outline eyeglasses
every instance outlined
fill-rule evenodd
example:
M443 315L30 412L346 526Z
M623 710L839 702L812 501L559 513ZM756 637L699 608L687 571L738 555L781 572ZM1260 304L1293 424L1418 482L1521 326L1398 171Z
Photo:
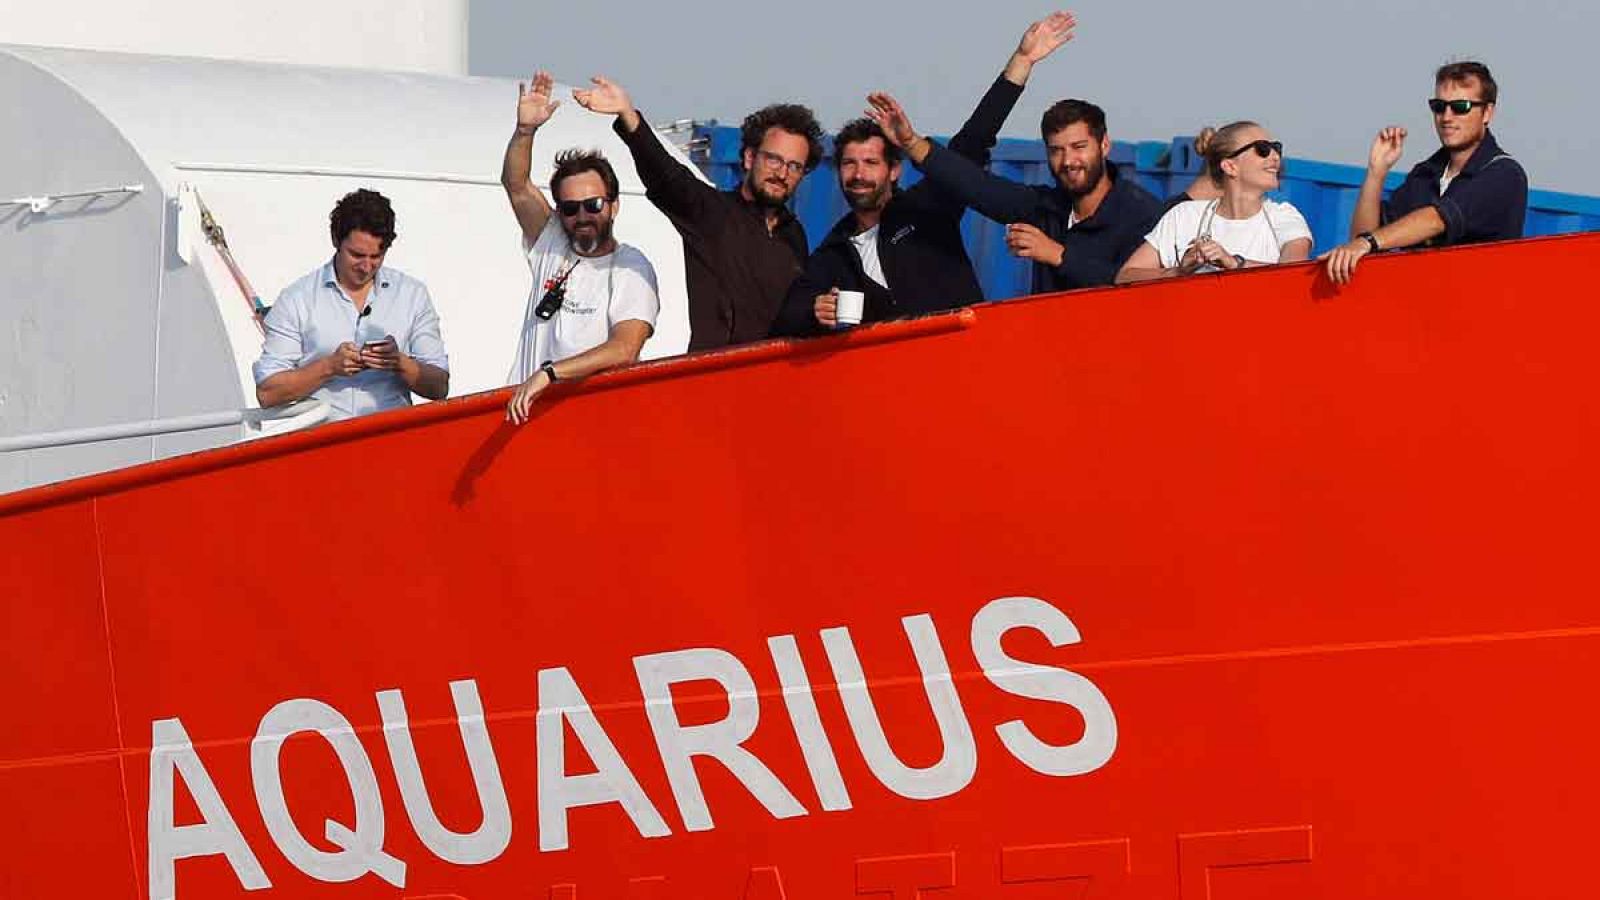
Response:
M798 176L803 174L805 170L804 163L788 160L777 154L769 151L757 149L755 153L756 157L763 166L770 170L785 170L789 176Z
M1243 145L1229 154L1224 158L1233 159L1253 149L1258 156L1264 159L1269 157L1275 152L1282 156L1283 146L1282 141L1270 141L1262 139Z
M1464 116L1470 113L1473 108L1489 105L1487 101L1462 99L1446 100L1439 98L1432 98L1427 101L1430 111L1435 115L1442 115L1447 108L1457 116Z
M607 198L599 196L595 196L579 200L563 200L558 202L557 206L561 215L569 218L577 215L581 209L592 214L599 214L604 208Z

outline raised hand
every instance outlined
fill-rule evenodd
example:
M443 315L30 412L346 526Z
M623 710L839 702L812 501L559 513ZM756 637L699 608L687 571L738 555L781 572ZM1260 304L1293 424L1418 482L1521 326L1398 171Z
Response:
M573 94L575 100L586 109L596 113L618 115L632 108L631 100L622 86L602 76L595 76L590 80L594 87L587 89L574 89Z
M1405 128L1397 126L1391 126L1380 130L1373 143L1369 155L1369 167L1377 170L1386 172L1398 162L1403 152L1407 132Z
M534 76L530 84L525 87L522 83L518 83L519 97L517 111L517 125L519 129L530 131L536 129L548 121L560 102L550 99L554 82L552 77L547 71L539 71Z
M1073 38L1076 22L1072 13L1064 11L1057 11L1030 25L1022 37L1015 52L1029 63L1037 63Z
M614 115L619 117L625 130L631 133L639 127L640 120L629 96L622 86L598 74L590 79L594 87L587 89L574 89L573 94L575 100L586 109L596 113Z
M885 92L872 92L867 97L869 105L865 112L884 131L890 142L900 149L905 150L918 140L919 136L912 125L908 116L895 98Z

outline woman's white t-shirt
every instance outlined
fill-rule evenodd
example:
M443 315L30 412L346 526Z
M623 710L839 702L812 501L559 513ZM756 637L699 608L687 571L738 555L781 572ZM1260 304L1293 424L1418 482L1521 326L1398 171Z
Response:
M1228 251L1256 263L1279 263L1282 247L1293 240L1313 238L1307 222L1293 205L1267 199L1258 213L1245 219L1228 219L1216 213L1217 200L1190 200L1172 207L1157 223L1145 239L1158 253L1163 267L1174 267L1197 237L1207 233Z
M533 246L523 243L533 280L516 355L507 381L517 385L531 376L543 362L564 360L606 342L615 323L631 319L644 321L653 328L659 311L657 280L652 265L638 249L622 244L605 256L581 257L576 254L558 220L553 214ZM549 320L541 319L534 313L549 284L569 269L563 305Z

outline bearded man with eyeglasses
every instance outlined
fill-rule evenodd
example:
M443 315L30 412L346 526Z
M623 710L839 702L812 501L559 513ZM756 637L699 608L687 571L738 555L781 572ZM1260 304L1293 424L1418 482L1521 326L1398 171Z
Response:
M554 208L530 179L532 145L537 129L551 117L560 102L551 100L553 80L547 72L537 72L530 86L519 85L517 124L504 156L501 181L523 234L523 245L534 280L509 382L518 385L507 405L506 419L517 425L527 421L533 400L553 383L580 378L635 361L653 329L660 307L654 268L642 252L615 240L612 227L620 205L618 178L609 162L599 152L571 149L557 154L550 185Z
M1498 88L1488 68L1479 61L1448 63L1436 71L1434 96L1427 102L1442 147L1431 156L1416 165L1386 202L1382 197L1384 179L1403 153L1407 130L1396 125L1380 130L1372 146L1366 174L1351 222L1352 239L1325 255L1328 274L1335 283L1348 283L1361 259L1370 253L1403 247L1466 244L1523 237L1529 180L1518 162L1502 150L1489 129L1496 107Z
M803 226L787 207L805 176L817 167L822 157L822 130L810 108L795 104L773 104L748 115L741 126L741 158L744 176L737 188L722 192L669 153L621 86L597 75L592 88L574 91L575 100L590 111L617 116L613 127L630 152L649 199L670 219L683 240L691 335L687 349L695 351L766 339L792 281L800 272L809 247Z

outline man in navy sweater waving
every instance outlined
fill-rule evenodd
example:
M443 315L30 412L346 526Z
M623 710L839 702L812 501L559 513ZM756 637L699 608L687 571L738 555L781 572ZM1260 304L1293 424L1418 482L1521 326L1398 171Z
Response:
M1046 110L1040 125L1055 185L1029 186L991 174L972 161L917 134L901 105L886 92L869 95L869 114L928 178L990 219L1007 224L1007 243L1014 255L1033 261L1032 291L1045 292L1112 284L1121 265L1142 241L1162 211L1162 204L1107 159L1111 147L1104 112L1093 103L1075 99L1062 100ZM1027 54L1028 34L972 118L1001 123L1019 98L1036 59ZM1069 40L1076 21L1069 13L1059 12L1033 27L1063 31Z

